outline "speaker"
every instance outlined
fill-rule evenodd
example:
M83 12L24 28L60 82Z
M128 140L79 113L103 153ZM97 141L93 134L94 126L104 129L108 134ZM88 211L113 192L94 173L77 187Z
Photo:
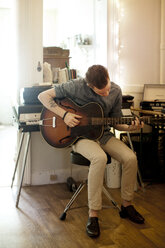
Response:
M51 86L34 86L30 87L26 87L22 89L21 88L20 94L21 104L41 104L39 100L38 99L38 95L42 92L51 88L53 87Z
M165 134L163 133L144 133L140 134L136 133L131 133L130 135L133 146L137 156L139 169L142 177L143 181L150 181L157 182L162 183L160 182L165 182ZM120 139L129 146L129 142L127 136L127 134L123 133L120 135Z

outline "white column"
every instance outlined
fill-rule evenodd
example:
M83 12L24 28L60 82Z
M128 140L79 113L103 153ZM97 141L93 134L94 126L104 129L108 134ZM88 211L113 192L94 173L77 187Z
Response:
M161 33L160 50L160 82L161 84L165 84L165 0L161 0Z
M40 62L42 67L43 55L43 44L42 40L43 26L43 0L15 0L16 26L17 53L17 75L18 80L17 91L17 97L18 105L20 102L20 89L29 86L36 85L43 82L43 72L37 70L38 62ZM32 165L31 152L31 143L30 145L27 160L25 173L24 178L24 184L31 184L31 172L32 168L31 163ZM24 150L24 145L22 150Z
M19 101L19 92L20 88L37 84L43 82L43 72L37 70L38 62L40 62L42 67L43 55L43 44L42 40L43 32L43 0L16 0L16 16L17 38L17 44L18 66L18 103Z

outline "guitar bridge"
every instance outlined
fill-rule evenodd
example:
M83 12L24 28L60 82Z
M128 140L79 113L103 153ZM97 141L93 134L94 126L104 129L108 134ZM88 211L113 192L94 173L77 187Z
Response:
M53 117L52 120L52 127L55 128L56 126L56 117Z

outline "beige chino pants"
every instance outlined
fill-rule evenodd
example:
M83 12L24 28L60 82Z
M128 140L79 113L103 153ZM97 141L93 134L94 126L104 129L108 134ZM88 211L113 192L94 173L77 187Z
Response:
M88 159L91 163L89 168L88 179L88 200L89 208L95 210L100 210L102 207L102 191L105 168L107 163L107 157L106 152L112 157L121 163L122 167L121 190L121 195L122 199L129 201L133 199L134 187L136 182L137 170L137 159L135 154L128 146L118 139L113 137L104 145L100 145L99 142L87 139L81 139L73 146L73 150L79 153Z

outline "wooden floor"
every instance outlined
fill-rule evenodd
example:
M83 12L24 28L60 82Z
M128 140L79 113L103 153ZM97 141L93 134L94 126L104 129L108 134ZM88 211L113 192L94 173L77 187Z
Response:
M101 234L99 238L95 239L89 238L85 232L85 228L88 217L88 208L86 207L73 209L68 212L65 222L58 219L63 211L65 205L72 194L67 188L66 184L58 184L54 185L25 187L22 190L18 209L15 207L16 187L12 189L8 187L0 187L0 248L87 248L136 248L165 248L165 184L154 184L146 187L145 192L139 191L135 194L135 198L134 202L137 208L147 221L142 225L132 223L128 220L120 218L117 210L103 196L103 201L104 205L109 204L110 208L101 210L99 218L100 222ZM87 199L86 190L84 190L79 198L73 206L86 205ZM111 189L110 191L115 199L120 202L120 189Z

